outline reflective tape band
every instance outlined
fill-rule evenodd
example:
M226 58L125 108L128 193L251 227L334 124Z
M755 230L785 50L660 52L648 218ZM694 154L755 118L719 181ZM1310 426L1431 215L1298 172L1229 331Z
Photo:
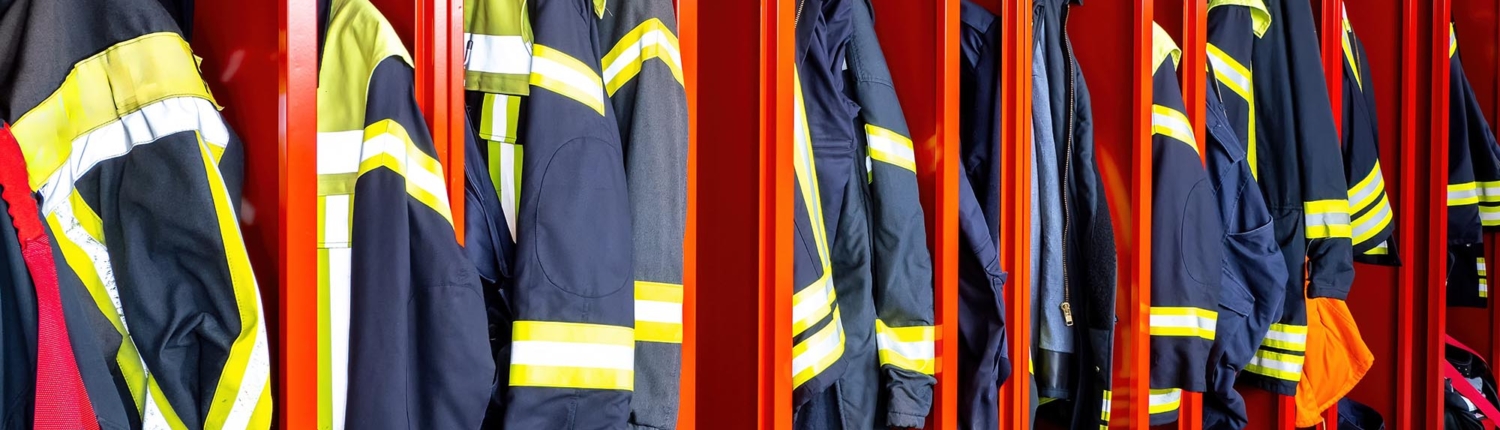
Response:
M1482 203L1500 203L1500 181L1476 181L1476 187Z
M478 72L515 75L526 75L531 73L532 59L531 45L521 35L493 35L465 33L464 36L468 49L465 66L466 70Z
M1198 149L1192 126L1184 114L1172 108L1160 105L1152 105L1152 123L1153 133L1175 139L1189 146L1197 153Z
M684 85L681 56L678 39L671 28L657 18L651 18L624 35L602 59L603 77L609 94L613 95L622 87L637 76L646 62L653 59L659 59L667 67L678 84Z
M198 63L186 41L177 33L163 32L147 34L112 46L99 53L76 63L57 89L13 123L10 129L22 151L28 166L29 182L34 190L38 189L76 153L98 141L83 138L145 107L171 98L195 98L208 102L216 116L218 107L198 72ZM130 127L128 134L125 125L117 125L103 137L122 134L133 137L146 133L162 136L170 134L149 128ZM227 131L223 141L205 129L205 139L220 146L227 141ZM197 119L198 115L169 117L181 120ZM76 170L68 174L82 175L85 170Z
M866 124L865 129L867 136L869 156L875 160L906 169L915 173L916 165L913 143L910 139L896 132L870 124Z
M1358 212L1363 210L1375 201L1377 197L1384 194L1384 183L1378 160L1370 171L1360 181L1349 188L1348 197L1350 210L1354 212Z
M635 334L633 328L609 325L582 323L535 321L516 321L513 325L513 342L511 348L510 387L543 387L633 391L634 351Z
M1306 239L1341 238L1350 238L1351 234L1349 211L1349 201L1344 199L1304 202L1305 213L1306 233Z
M1149 414L1153 415L1172 412L1179 409L1181 401L1182 389L1150 389L1148 399L1148 406Z
M1482 204L1478 206L1482 223L1485 226L1500 226L1500 206L1491 206Z
M1214 340L1216 334L1217 312L1194 307L1160 307L1152 306L1150 310L1150 335L1155 336L1188 337L1197 337L1208 340Z
M605 97L603 83L598 73L589 65L561 51L538 44L533 46L533 59L530 80L531 85L542 88L579 102L593 109L600 115L605 115Z
M927 375L935 375L935 328L930 326L890 327L882 320L876 319L876 336L879 358L881 365L889 365Z
M1450 184L1447 187L1447 202L1448 206L1458 206L1476 204L1479 202L1477 185L1475 182L1466 182L1468 183Z
M839 313L836 309L829 324L825 325L816 333L802 342L794 345L792 352L792 370L794 387L799 387L833 365L843 355L845 338Z
M1487 267L1484 258L1481 257L1477 259L1476 264L1477 274L1482 277L1487 275Z
M641 281L635 281L634 287L635 305L635 340L641 342L682 343L683 286L676 284Z
M821 200L816 169L813 162L812 145L804 98L800 82L800 73L793 69L794 117L794 154L794 172L803 202L809 214L811 228L823 275L830 276L832 268L822 211Z
M799 335L827 317L836 307L836 292L831 281L831 277L825 271L825 275L806 287L794 293L792 303L792 328L794 336Z
M1382 241L1373 248L1369 250L1364 253L1366 255L1389 255L1389 246L1387 241Z
M382 167L386 168L404 177L408 195L435 211L452 225L453 219L447 193L442 167L438 161L418 148L402 126L393 120L385 119L371 125L365 129L363 146L361 152L359 175L362 176Z
M1287 354L1264 350L1258 350L1245 369L1250 372L1287 381L1296 382L1300 381L1304 360L1304 356Z
M1354 244L1361 244L1371 239L1378 233L1384 230L1392 222L1391 209L1388 200L1383 193L1376 204L1376 208L1355 219L1353 223L1352 239Z
M1307 327L1273 323L1266 334L1262 342L1263 346L1276 348L1284 350L1301 352L1306 350L1307 340Z
M1449 41L1449 56L1450 58L1456 55L1457 45L1456 32L1453 23L1450 22Z
M1252 72L1238 61L1210 42L1207 46L1208 59L1212 64L1216 80L1245 100L1251 100L1253 88Z
M484 93L482 101L478 137L482 139L507 143L517 143L521 101L524 97L513 95Z
M1346 63L1351 69L1355 78L1357 86L1362 89L1362 77L1359 67L1359 63L1355 58L1355 53L1352 47L1351 41L1352 27L1349 22L1346 14L1343 18L1342 45L1342 49Z
M1264 0L1208 0L1208 10L1221 6L1240 6L1248 8L1252 18L1252 22L1254 33L1257 38L1261 37L1271 24L1271 18L1269 10L1265 5Z
M1101 430L1108 430L1108 424L1111 418L1112 404L1112 391L1103 389L1101 407L1101 425L1100 423Z

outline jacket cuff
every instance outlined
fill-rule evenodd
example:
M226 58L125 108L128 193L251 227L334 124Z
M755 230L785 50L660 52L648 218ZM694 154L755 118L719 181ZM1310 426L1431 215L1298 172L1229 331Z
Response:
M896 428L923 428L927 419L925 414L920 415L903 413L895 410L888 412L887 421L888 426Z

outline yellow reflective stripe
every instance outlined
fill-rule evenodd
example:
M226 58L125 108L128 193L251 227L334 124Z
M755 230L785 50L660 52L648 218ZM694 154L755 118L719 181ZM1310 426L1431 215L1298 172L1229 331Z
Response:
M1456 32L1453 23L1450 22L1449 43L1449 58L1453 57L1456 53L1457 47Z
M537 321L516 321L513 325L510 376L509 386L571 388L612 390L633 390L634 349L635 335L631 327L584 323Z
M155 425L164 424L171 430L187 430L188 428L171 406L169 400L160 387L155 376L149 376L146 381L147 388L151 402L148 408L154 408L154 410L142 410L144 425L149 428ZM152 423L159 419L161 422Z
M269 429L271 425L274 414L274 407L271 396L271 388L270 381L268 378L261 390L261 395L254 407L247 429Z
M1376 207L1354 220L1353 225L1352 238L1354 244L1359 244L1371 239L1378 233L1384 230L1392 222L1391 210L1388 199L1382 192Z
M1358 212L1363 210L1369 206L1377 197L1384 194L1384 183L1378 160L1370 171L1356 184L1350 187L1348 192L1349 208L1351 211Z
M233 342L215 391L205 424L206 428L242 428L257 413L256 406L269 377L269 354L266 350L265 328L261 323L261 316L259 292L240 231L237 217L231 203L223 180L204 142L200 138L199 143L218 228L240 325L240 332ZM256 363L251 367L252 357Z
M106 243L102 229L102 220L98 214L90 207L75 187L69 195L69 203L71 206L73 216L88 235L102 245Z
M1150 389L1148 399L1148 410L1151 415L1172 412L1178 410L1180 406L1182 390L1174 388L1172 389Z
M546 89L579 102L593 109L600 115L605 115L605 97L602 79L591 66L563 52L537 43L533 48L533 61L530 79L531 85Z
M1479 202L1477 186L1476 182L1467 182L1458 184L1450 184L1447 186L1448 206L1458 206L1476 204Z
M17 120L10 128L27 161L30 185L35 191L65 163L71 153L74 140L129 113L156 102L173 97L197 97L213 102L213 98L198 72L197 63L187 43L176 33L165 32L148 34L114 45L95 55L76 63L57 90Z
M1271 23L1271 17L1268 9L1263 0L1208 0L1208 10L1212 10L1214 7L1223 6L1243 6L1251 9L1252 21L1254 32L1257 38L1261 37L1268 28Z
M385 119L368 126L365 130L359 170L360 177L382 166L405 178L406 192L410 196L438 213L452 226L453 220L442 169L440 163L417 147L404 128L394 120Z
M1389 255L1389 246L1387 242L1383 241L1375 246L1375 247L1369 250L1364 253L1366 255Z
M1112 394L1111 390L1103 390L1101 406L1101 430L1108 430L1108 424L1111 418L1112 406Z
M331 316L330 311L331 297L329 249L317 249L318 286L317 295L317 347L318 385L317 400L319 429L333 429L332 385ZM318 219L323 219L321 212Z
M1212 64L1216 80L1244 99L1251 100L1253 88L1252 72L1238 61L1210 42L1207 46L1208 58Z
M121 370L122 376L135 403L136 411L143 411L146 397L145 388L146 371L123 322L123 318L116 304L117 297L113 297L104 285L90 255L72 239L65 229L58 213L46 215L45 220L52 231L52 236L63 257L63 262L80 280L96 306L123 339L116 353L116 360Z
M794 293L792 303L792 332L795 337L822 320L836 308L836 290L833 286L829 272L828 271L812 284Z
M1350 238L1352 231L1350 224L1349 203L1347 199L1310 201L1304 203L1304 214L1306 226L1306 239L1337 238Z
M1152 107L1152 121L1153 133L1175 139L1189 146L1197 153L1198 149L1193 131L1193 127L1184 114L1172 108L1154 103Z
M1296 382L1300 380L1304 360L1303 356L1275 352L1261 349L1257 351L1250 363L1246 366L1245 370L1258 374L1288 381Z
M510 387L539 387L585 389L633 391L634 383L632 370L535 365L511 364L510 369Z
M682 315L683 285L643 281L635 281L634 287L635 305L635 341L643 342L682 343Z
M916 165L913 143L910 139L896 132L870 124L865 124L865 130L867 134L868 150L870 158L906 169L915 173Z
M876 319L876 336L879 358L882 365L890 365L928 375L935 375L935 328L930 326L890 327L882 320Z
M1486 203L1500 203L1500 181L1477 181L1476 186L1481 202Z
M1301 352L1306 350L1307 340L1307 327L1283 324L1277 323L1273 323L1262 342L1263 346L1271 347L1284 350Z
M1351 38L1353 31L1352 26L1348 20L1346 7L1341 6L1343 31L1342 32L1342 47L1346 62L1350 67L1353 72L1357 84L1362 90L1362 78L1359 67L1359 63L1355 58L1355 53L1352 47Z
M651 18L624 35L602 59L603 77L607 85L608 93L612 96L622 87L639 74L645 62L654 59L660 59L669 69L680 86L684 83L679 42L672 29L657 18Z
M1199 308L1189 307L1160 307L1154 306L1149 309L1150 315L1149 327L1151 336L1196 337L1208 340L1214 340L1216 335L1217 312Z
M845 334L842 328L842 322L838 310L834 310L831 321L823 327L816 333L800 343L794 344L792 352L792 367L794 387L799 387L818 375L836 362L844 353Z
M1155 22L1153 20L1152 55L1152 61L1151 63L1153 70L1160 68L1161 64L1169 57L1172 59L1174 71L1180 61L1181 51L1175 42L1169 34Z
M477 137L481 139L509 143L516 143L518 136L518 122L520 114L520 104L522 97L513 95L485 93L482 98L479 124L479 132Z
M795 69L793 73L794 81L793 89L794 95L794 170L803 201L809 213L815 243L824 276L829 276L831 271L831 261L828 254L828 243L824 227L818 179L813 162L811 139L804 98L800 82L800 74Z

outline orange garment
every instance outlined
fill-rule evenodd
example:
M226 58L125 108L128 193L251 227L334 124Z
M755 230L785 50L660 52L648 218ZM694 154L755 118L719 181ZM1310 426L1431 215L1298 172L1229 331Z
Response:
M1308 298L1307 303L1308 328L1307 337L1307 347L1302 376L1295 395L1296 413L1295 426L1300 427L1311 427L1321 422L1323 412L1335 406L1339 400L1352 390L1372 366L1374 357L1363 340L1353 317L1344 301L1331 298Z

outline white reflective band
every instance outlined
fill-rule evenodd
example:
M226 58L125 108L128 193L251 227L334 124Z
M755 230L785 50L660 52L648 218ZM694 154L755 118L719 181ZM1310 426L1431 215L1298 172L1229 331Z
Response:
M354 173L358 172L360 159L359 155L363 142L363 129L337 132L318 132L317 137L317 173L320 175Z
M468 47L466 62L466 69L470 71L489 73L517 75L526 75L531 72L532 54L530 45L520 35L503 36L465 33L464 37Z
M603 83L599 75L589 65L574 58L563 52L539 44L533 46L534 53L530 81L533 86L540 87L572 99L592 108L600 115L605 115L604 103L605 96Z
M1217 312L1198 308L1186 307L1158 307L1152 306L1150 310L1150 336L1161 336L1199 337L1208 340L1214 340L1216 333Z
M873 159L903 168L915 173L916 161L912 141L898 133L873 125L867 124L865 128L867 136L869 154Z
M405 178L407 193L439 213L451 223L452 216L445 182L439 162L417 148L399 124L388 119L369 126L366 132L367 138L361 151L360 169L362 174L376 168L385 167L397 172Z
M1176 411L1180 406L1182 391L1181 389L1151 389L1148 398L1148 409L1150 414L1158 414Z
M630 327L597 324L531 321L516 321L513 326L510 385L572 388L633 390L634 348L634 333Z
M1349 201L1345 199L1335 199L1304 202L1306 233L1306 239L1339 238L1350 238L1351 232L1349 210Z
M935 333L934 326L890 327L882 320L876 318L876 336L880 362L924 374L931 375L935 373Z
M830 280L830 276L825 275L821 277L812 284L794 294L793 299L792 319L793 323L793 334L798 335L826 317L833 309L836 302L836 293Z
M1250 372L1289 381L1300 381L1304 359L1304 356L1278 353L1259 349L1245 369Z
M1391 209L1386 198L1382 196L1377 204L1377 208L1354 220L1353 233L1352 232L1353 243L1362 243L1368 240L1388 226L1391 220L1390 214Z
M621 345L542 341L517 341L512 344L512 364L596 368L630 370L634 368L634 358L633 347L629 345Z
M101 162L123 156L138 146L152 143L162 138L178 133L196 131L214 154L222 154L229 142L229 131L212 102L198 97L173 97L144 106L139 110L121 116L118 120L110 122L76 138L71 144L71 151L63 163L38 190L42 197L41 213L52 213L57 205L66 204L76 182Z
M635 298L635 335L637 341L672 343L682 343L682 308L683 292L682 285L642 281L636 281L634 294Z
M618 43L602 58L603 78L611 95L639 74L645 62L654 59L659 59L666 65L679 84L683 84L682 63L678 38L672 34L672 30L658 18L650 18L622 37Z
M1152 105L1152 119L1153 133L1173 138L1189 146L1197 153L1198 149L1192 125L1182 113L1172 108L1160 105Z
M831 321L816 333L802 342L793 346L792 356L792 370L794 387L798 387L815 377L841 357L843 352L845 337L839 312L835 310Z
M1294 351L1305 351L1307 342L1307 327L1286 325L1277 323L1272 325L1262 343L1262 345L1285 350Z
M328 267L329 310L329 343L330 379L334 428L343 430L346 417L347 393L349 366L349 350L351 322L351 306L352 248L335 248L324 250L327 254Z
M1457 206L1474 204L1478 204L1478 193L1476 183L1472 182L1458 184L1449 184L1447 188L1448 206Z
M1207 45L1208 58L1212 64L1216 79L1244 99L1250 100L1253 83L1251 79L1251 72L1232 57L1218 48L1218 47L1211 43Z
M1476 186L1479 191L1481 201L1487 203L1500 203L1500 181L1476 181Z

